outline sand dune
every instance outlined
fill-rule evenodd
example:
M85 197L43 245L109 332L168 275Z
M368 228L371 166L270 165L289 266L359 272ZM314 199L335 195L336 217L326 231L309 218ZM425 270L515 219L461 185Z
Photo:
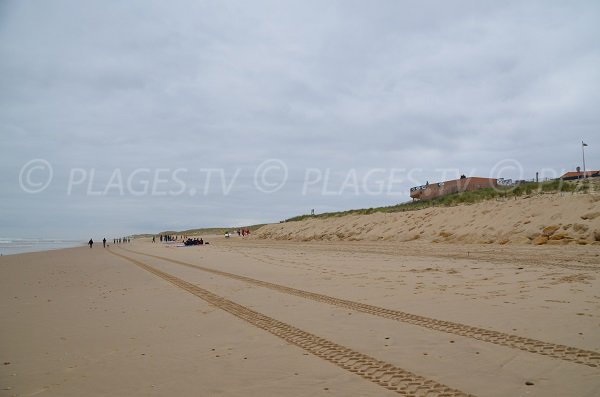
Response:
M254 233L254 238L282 240L305 241L319 240L332 241L409 241L418 240L434 242L446 242L492 244L557 244L600 244L600 194L541 194L524 197L489 201L476 204L451 207L434 207L421 210L395 213L377 213L366 215L352 215L340 217L318 218L295 222L289 222L264 226Z

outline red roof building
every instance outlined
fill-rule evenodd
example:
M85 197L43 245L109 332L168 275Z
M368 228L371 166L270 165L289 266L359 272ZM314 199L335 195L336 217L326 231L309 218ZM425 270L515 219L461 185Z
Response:
M589 178L592 177L600 177L600 171L596 170L598 171L586 171L584 176L584 171L579 171L567 172L559 178L562 180L572 180L581 179L585 177Z

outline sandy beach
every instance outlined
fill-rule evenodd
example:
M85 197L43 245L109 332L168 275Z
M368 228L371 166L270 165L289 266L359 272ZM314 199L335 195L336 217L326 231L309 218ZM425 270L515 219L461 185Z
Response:
M0 397L600 397L600 93L600 1L314 1L36 1L0 0L0 322Z
M600 394L600 252L596 246L508 246L367 242L290 242L213 237L209 246L179 248L141 240L128 245L70 249L0 257L0 286L2 326L0 330L0 396L158 395L245 396L356 396L431 395L524 396L594 396Z

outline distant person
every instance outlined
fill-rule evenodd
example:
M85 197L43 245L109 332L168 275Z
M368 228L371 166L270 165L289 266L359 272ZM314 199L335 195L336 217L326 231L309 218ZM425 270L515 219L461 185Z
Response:
M155 243L155 236L153 236L152 239L152 243Z
M103 247L106 248L106 240L107 242L106 238L103 238Z
M94 243L92 239L90 239L88 243L88 244L90 247L91 249L93 245L93 243Z

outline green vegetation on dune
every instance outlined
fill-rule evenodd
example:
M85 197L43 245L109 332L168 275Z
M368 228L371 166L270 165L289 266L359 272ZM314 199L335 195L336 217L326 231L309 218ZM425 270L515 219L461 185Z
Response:
M548 193L571 192L580 192L585 193L593 191L600 192L600 179L596 178L591 180L581 181L567 181L555 180L538 183L533 182L520 184L516 186L483 189L475 191L451 194L435 199L427 201L421 201L407 202L385 207L369 208L325 213L314 215L301 215L286 219L286 222L320 218L320 219L350 215L365 215L375 213L390 213L417 210L434 207L444 207L465 204L472 204L488 200L515 198L526 195ZM253 232L265 224L246 226L201 228L178 231L165 231L155 234L196 236L222 234L228 231L232 232L240 228L248 229ZM152 237L152 234L142 234L135 237Z
M590 191L590 181L580 181L574 182L558 180L537 183L533 182L520 184L515 186L494 188L488 188L475 191L456 193L430 200L414 201L402 203L390 206L325 213L314 215L301 215L286 219L286 222L291 221L299 221L309 219L339 217L349 215L364 215L381 212L382 213L389 213L418 210L431 207L452 206L464 204L472 204L493 199L503 199L539 193L582 192L586 192Z

